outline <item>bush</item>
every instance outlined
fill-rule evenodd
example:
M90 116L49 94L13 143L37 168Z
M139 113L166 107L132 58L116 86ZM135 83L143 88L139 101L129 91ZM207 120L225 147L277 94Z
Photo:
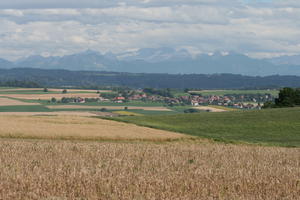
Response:
M200 111L201 110L191 108L189 109L184 110L184 113L199 113Z
M53 97L51 100L51 103L56 103L57 102L56 98Z

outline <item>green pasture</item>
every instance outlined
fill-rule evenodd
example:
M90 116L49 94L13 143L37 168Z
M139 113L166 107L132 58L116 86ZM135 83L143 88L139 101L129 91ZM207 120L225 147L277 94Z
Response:
M213 139L218 141L231 142L242 142L259 144L296 147L300 147L300 108L288 108L284 109L272 109L266 110L214 113L210 113L182 114L157 116L152 115L137 117L124 117L114 118L113 120L121 121L154 128L178 132L190 135Z

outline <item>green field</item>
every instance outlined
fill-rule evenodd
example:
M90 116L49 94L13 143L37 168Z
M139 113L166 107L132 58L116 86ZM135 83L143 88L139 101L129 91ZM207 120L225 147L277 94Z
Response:
M63 92L57 92L53 91L45 92L42 90L32 90L16 91L1 91L0 89L0 94L60 94Z
M279 91L277 90L204 90L202 91L193 91L193 93L197 93L203 95L203 96L216 95L236 94L271 94L273 96L278 96Z
M114 118L114 120L122 121L132 123L143 126L173 131L206 138L210 138L218 141L231 142L242 142L269 145L273 145L295 147L300 147L300 108L290 108L286 109L275 109L256 111L229 112L219 113L208 113L186 114L169 115L159 116L126 117Z
M0 106L0 113L3 112L51 112L52 110L48 108L41 105L17 105L13 106Z

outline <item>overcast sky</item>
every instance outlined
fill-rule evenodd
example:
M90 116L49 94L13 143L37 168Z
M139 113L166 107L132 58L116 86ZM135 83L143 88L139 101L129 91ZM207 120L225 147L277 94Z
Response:
M255 57L268 57L282 55L300 54L300 0L294 0L129 0L125 1L109 0L11 0L4 1L0 0L0 57L12 60L22 57L37 54L46 56L71 54L89 49L105 52L120 52L142 48L174 47L178 49L184 48L193 53L209 53L217 51L227 52L232 51L249 55Z

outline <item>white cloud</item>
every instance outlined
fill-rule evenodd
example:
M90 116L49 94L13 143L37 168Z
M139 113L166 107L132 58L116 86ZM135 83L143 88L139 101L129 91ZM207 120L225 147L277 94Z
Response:
M113 0L107 1L89 0L83 1L59 0L11 0L12 1L0 1L0 25L0 49L1 57L12 59L33 54L61 55L75 53L89 48L105 52L110 51L117 52L148 47L158 47L167 46L177 48L185 47L194 52L235 51L255 56L287 55L300 53L300 3L290 0L275 0L265 3L248 3L244 0L137 0L121 1Z

